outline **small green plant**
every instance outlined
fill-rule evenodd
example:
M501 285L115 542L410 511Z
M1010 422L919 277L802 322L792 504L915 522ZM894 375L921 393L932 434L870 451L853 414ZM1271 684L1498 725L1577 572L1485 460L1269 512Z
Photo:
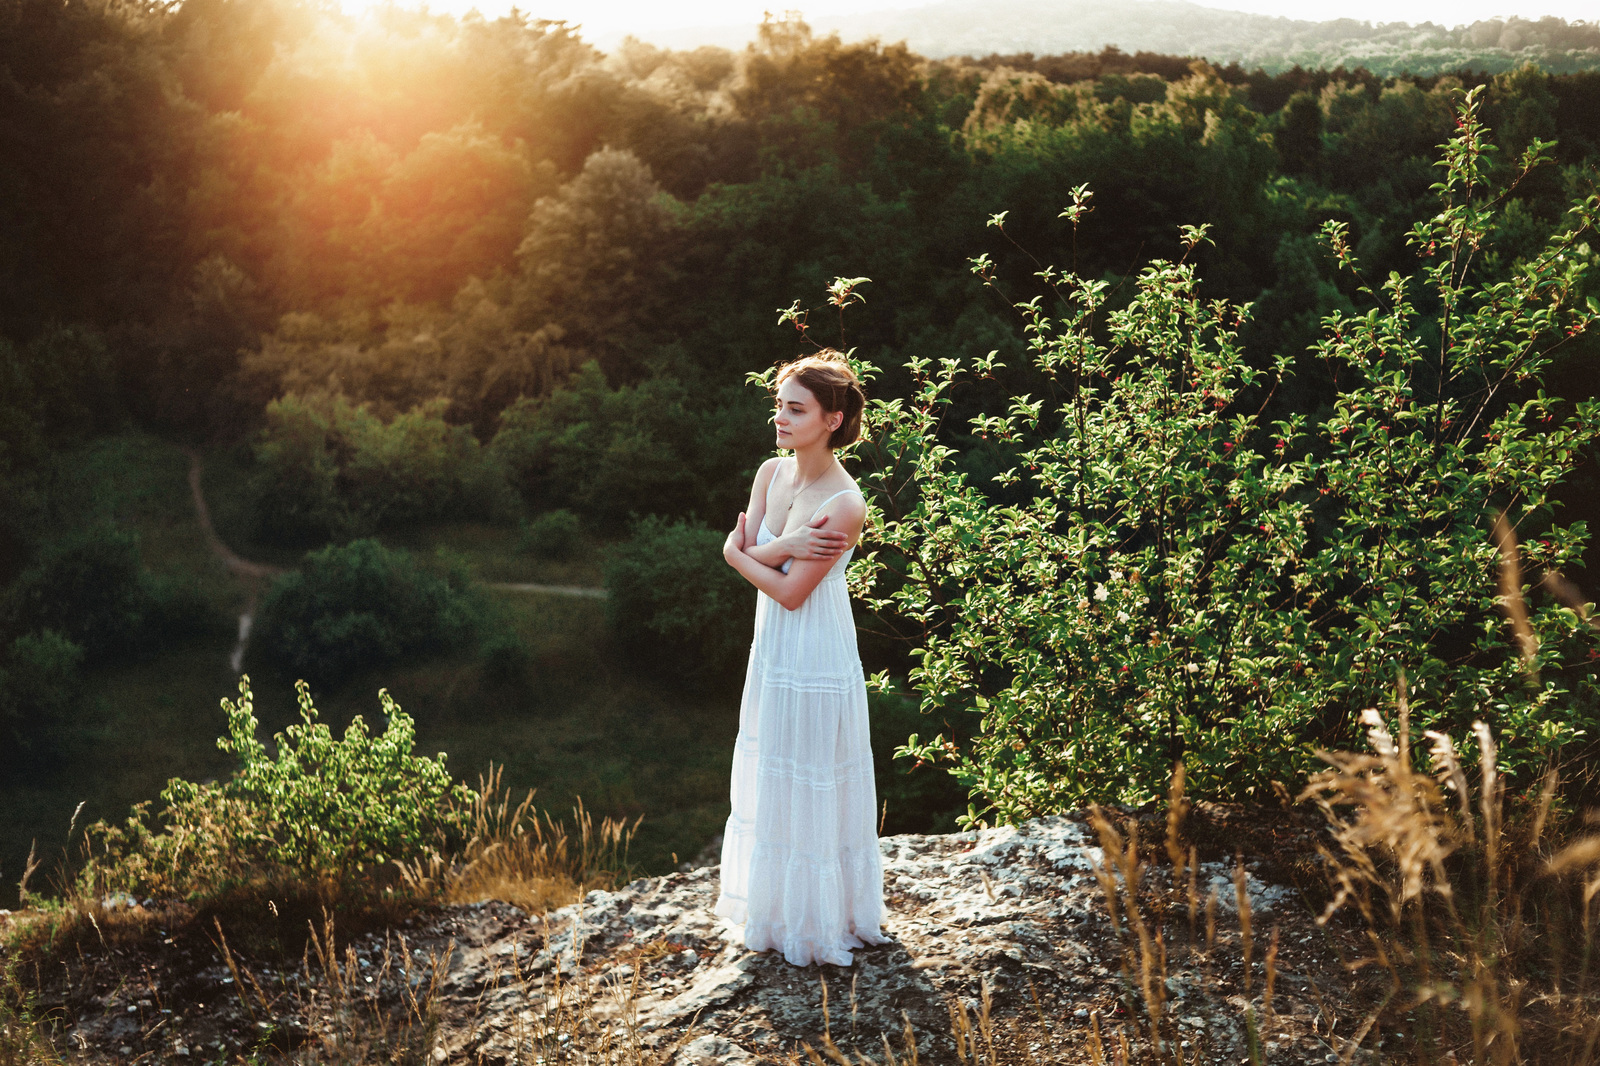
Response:
M301 720L275 736L275 754L258 739L249 679L240 680L238 701L222 700L228 732L217 744L238 757L239 765L230 781L212 786L174 778L162 794L164 808L154 816L148 802L137 806L121 827L98 822L88 830L90 859L80 878L80 890L95 897L111 890L162 897L193 897L254 878L287 875L305 880L342 879L393 863L413 862L451 850L463 840L467 809L477 795L468 786L451 781L443 753L433 758L414 754L415 724L384 690L379 692L386 726L374 735L359 715L339 739L319 720L306 682L296 683Z
M517 549L543 559L562 560L569 559L579 546L582 532L578 517L569 510L560 508L539 515L526 522L523 528Z
M55 1066L65 1061L56 1048L47 1028L35 1014L36 991L25 986L18 977L15 960L0 958L0 1066Z

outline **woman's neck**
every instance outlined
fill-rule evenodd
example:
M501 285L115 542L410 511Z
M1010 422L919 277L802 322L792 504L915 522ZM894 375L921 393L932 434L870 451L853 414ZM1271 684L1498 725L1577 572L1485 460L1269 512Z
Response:
M823 441L813 446L795 452L797 480L803 484L811 484L823 477L835 463L834 453Z

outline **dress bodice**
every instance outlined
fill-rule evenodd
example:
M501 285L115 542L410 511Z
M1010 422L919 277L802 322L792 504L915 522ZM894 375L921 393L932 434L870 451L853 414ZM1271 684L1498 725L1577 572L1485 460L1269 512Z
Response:
M764 545L778 539L778 535L771 532L767 521L772 509L771 496L772 486L776 479L776 472L769 481L766 492L766 511L757 532L756 545ZM823 582L829 582L843 577L854 550L853 546L843 552L823 578ZM858 489L850 488L837 492L825 499L816 507L807 521L812 521L831 502L841 496L850 493L860 494ZM785 560L780 568L786 575L790 570L793 559Z
M853 554L853 546L841 554L824 577L823 581L828 581L843 575ZM756 541L757 546L764 545L777 539L776 535L771 532L764 517L758 529ZM781 569L786 575L792 566L793 558L784 560ZM856 490L844 490L847 492Z

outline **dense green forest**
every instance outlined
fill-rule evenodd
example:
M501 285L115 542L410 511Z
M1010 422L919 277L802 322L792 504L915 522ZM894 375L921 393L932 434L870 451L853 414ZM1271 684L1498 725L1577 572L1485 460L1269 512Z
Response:
M1149 0L1133 5L1097 0L1000 0L988 3L948 0L918 7L826 16L815 19L815 27L851 40L869 37L904 41L917 52L932 57L1010 53L1098 52L1110 44L1129 52L1202 54L1218 65L1233 64L1278 74L1297 66L1307 69L1363 68L1380 75L1437 74L1466 69L1501 73L1531 62L1552 73L1592 70L1600 65L1600 28L1593 19L1571 22L1553 16L1490 18L1447 26L1436 23L1372 22L1343 17L1320 21L1218 9L1175 0ZM733 43L711 40L709 31L661 31L654 40L680 48L695 36L698 43Z
M295 0L189 0L181 5L5 0L0 11L0 561L0 772L18 779L52 773L51 747L112 708L94 698L95 669L153 658L179 640L227 645L232 620L199 583L155 572L115 507L83 498L108 440L162 439L233 464L229 538L300 571L265 593L254 662L332 686L350 669L456 653L513 686L571 674L577 652L529 680L530 638L477 589L462 558L429 555L428 528L452 520L511 530L528 557L605 557L609 630L631 663L725 704L748 629L748 597L714 552L769 444L765 394L744 381L810 343L841 344L879 367L878 398L911 395L905 360L1023 354L1029 337L1012 303L1035 295L1046 262L1099 281L1125 303L1145 262L1190 256L1206 297L1254 304L1238 348L1252 366L1284 354L1296 373L1269 398L1274 415L1326 416L1334 402L1334 371L1310 349L1323 316L1371 306L1316 236L1337 222L1370 278L1420 271L1407 231L1436 211L1437 147L1455 131L1461 89L1479 86L1501 173L1536 141L1554 141L1553 161L1516 184L1474 269L1503 277L1559 229L1568 203L1594 193L1600 152L1600 72L1550 73L1531 65L1501 73L1381 77L1363 69L1266 71L1147 52L927 59L898 44L845 44L794 19L768 21L749 48L669 51L632 41L603 54L567 26L517 15L492 21L386 8L362 20ZM862 621L867 667L905 675L912 629L890 612ZM1587 333L1563 347L1549 376L1569 398L1596 394L1596 338ZM976 478L1005 468L1008 450L950 418L941 431ZM888 791L933 808L965 803L945 786L909 778ZM1596 474L1586 466L1566 490L1568 519L1597 513ZM871 278L843 318L823 298L834 277ZM1078 187L1093 191L1092 212L1062 217ZM1179 226L1205 224L1210 238L1186 253ZM990 390L1026 391L1037 380L1019 369ZM987 285L968 266L987 255Z

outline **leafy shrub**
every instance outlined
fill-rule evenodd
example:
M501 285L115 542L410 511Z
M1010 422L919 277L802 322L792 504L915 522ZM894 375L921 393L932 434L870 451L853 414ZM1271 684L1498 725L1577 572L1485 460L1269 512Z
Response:
M13 640L0 670L0 734L14 750L29 748L52 727L65 721L82 688L80 672L84 657L84 649L57 631L47 629L25 634Z
M254 450L259 469L255 481L259 526L266 537L292 542L369 533L383 527L453 517L503 518L516 505L497 460L480 446L468 427L448 425L443 416L448 401L439 398L383 421L366 404L355 405L339 395L288 395L266 406L267 423Z
M598 364L590 361L573 374L568 382L544 398L521 398L502 413L500 427L490 447L507 468L512 483L532 509L570 508L606 527L623 527L635 514L686 517L696 510L721 514L738 508L748 483L742 480L743 467L758 446L762 425L748 396L701 395L676 378L661 376L612 390Z
M577 516L565 508L544 513L530 520L524 526L517 549L543 559L560 560L569 558L576 551L582 536L581 526Z
M323 682L337 679L356 668L460 646L480 632L486 617L486 603L461 562L442 555L436 568L422 566L408 551L388 549L375 540L361 539L344 546L330 546L308 554L301 570L279 578L264 600L261 613L262 638L267 651L295 675Z
M608 622L614 637L631 649L637 649L643 660L687 678L704 679L727 677L737 672L746 661L754 622L755 591L722 559L721 547L726 535L686 521L670 522L654 516L639 521L629 539L611 550L604 565Z
M383 690L379 693L386 725L374 736L358 715L339 739L318 719L306 682L296 683L301 720L275 736L276 754L270 754L258 738L249 678L241 678L238 701L222 700L228 732L217 746L237 756L240 764L231 779L221 784L199 784L174 778L162 793L163 809L155 816L148 802L137 805L121 827L99 821L89 828L90 859L80 877L80 887L97 896L111 890L163 897L191 897L255 878L286 874L351 881L350 875L388 864L426 861L461 844L475 792L450 778L443 753L434 758L414 755L415 723Z
M480 651L485 679L492 685L508 686L524 681L532 664L531 652L526 642L510 626L501 626L483 641Z
M175 637L196 632L205 622L208 610L198 596L176 582L156 577L142 568L138 534L116 526L99 525L70 534L65 539L46 545L35 560L0 597L0 625L14 634L50 629L79 644L88 655L97 659L147 650Z
M1580 555L1587 530L1551 525L1552 492L1600 434L1600 402L1564 402L1541 389L1553 350L1600 319L1600 306L1580 298L1600 196L1573 205L1571 226L1503 282L1478 282L1470 267L1496 214L1474 91L1447 150L1441 212L1411 230L1424 284L1391 275L1366 315L1330 314L1315 351L1337 372L1333 412L1313 427L1300 415L1266 425L1259 409L1290 366L1280 356L1269 372L1248 365L1236 339L1248 309L1201 298L1192 265L1157 261L1142 273L1130 304L1110 310L1106 283L1045 271L1061 303L1048 315L1041 299L1023 303L1035 368L1058 400L1011 396L1004 411L972 417L972 430L1009 448L1015 462L987 490L971 484L938 431L958 383L999 369L994 353L968 365L912 360L913 398L873 404L881 466L867 478L893 513L872 519L882 545L854 570L868 603L923 625L919 665L910 674L928 709L975 712L971 739L911 736L905 752L946 766L984 805L970 819L1011 821L1100 799L1144 800L1160 794L1176 761L1186 761L1191 785L1207 794L1254 793L1310 769L1313 749L1346 741L1360 710L1377 704L1402 669L1413 685L1412 722L1458 734L1482 707L1493 707L1503 770L1522 776L1595 727L1590 662L1599 650L1582 605L1543 599L1513 631L1497 619L1497 607L1522 591L1521 564L1543 570L1547 590ZM1355 269L1342 224L1325 230L1338 261ZM1498 512L1526 544L1490 535ZM1509 578L1503 590L1491 578L1498 558ZM981 256L974 267L987 281L993 266ZM1432 289L1426 314L1415 291Z

